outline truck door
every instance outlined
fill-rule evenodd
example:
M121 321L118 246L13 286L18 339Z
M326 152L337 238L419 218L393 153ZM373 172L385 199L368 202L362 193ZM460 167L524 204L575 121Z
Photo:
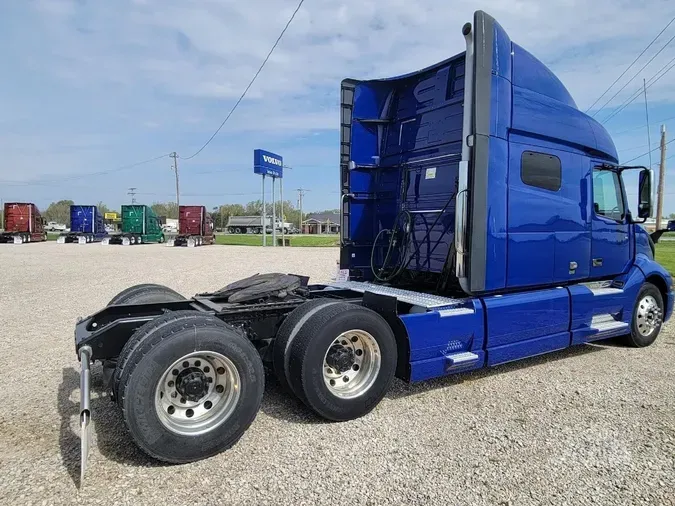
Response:
M629 235L629 226L627 222L626 207L620 176L618 172L595 166L592 171L593 210L592 217L591 278L615 276L625 271L628 266L630 258Z

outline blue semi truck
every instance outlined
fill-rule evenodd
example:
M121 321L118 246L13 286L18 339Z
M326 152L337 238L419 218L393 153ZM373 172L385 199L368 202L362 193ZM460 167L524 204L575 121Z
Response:
M83 469L88 446L90 363L101 360L106 384L121 409L132 440L152 457L177 464L211 456L233 445L254 420L262 399L265 366L274 372L286 391L327 420L349 420L370 412L385 395L394 377L413 382L491 366L615 336L637 348L651 345L673 311L672 276L654 260L654 243L640 223L652 214L652 173L648 168L620 166L614 143L601 125L580 110L558 78L529 52L511 41L500 24L481 10L462 29L467 51L423 70L395 78L364 81L349 79L342 82L340 174L341 208L340 282L310 284L303 275L267 274L254 276L188 299L167 287L151 284L133 286L114 297L106 308L78 322L74 337L81 366ZM628 170L639 171L639 197L629 205L622 176Z
M75 243L84 244L98 242L108 236L105 226L103 216L96 205L70 205L70 230L61 234L57 239L57 243L61 244L70 243Z

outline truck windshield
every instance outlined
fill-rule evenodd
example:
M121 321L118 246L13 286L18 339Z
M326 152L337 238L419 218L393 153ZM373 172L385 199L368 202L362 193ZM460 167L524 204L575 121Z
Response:
M595 214L607 217L613 220L622 221L625 215L625 211L620 181L618 173L610 170L594 169L593 180L593 190Z

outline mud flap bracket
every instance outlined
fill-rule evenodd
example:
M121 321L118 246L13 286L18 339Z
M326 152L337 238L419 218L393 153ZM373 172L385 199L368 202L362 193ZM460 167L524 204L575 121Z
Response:
M82 482L87 467L91 433L90 428L91 417L90 404L90 381L91 375L90 370L92 351L91 346L82 346L78 352L81 364L80 389L80 428L81 450L81 468L80 481Z

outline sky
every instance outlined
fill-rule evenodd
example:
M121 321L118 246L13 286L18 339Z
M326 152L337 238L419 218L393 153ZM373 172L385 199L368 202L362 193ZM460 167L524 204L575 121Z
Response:
M297 0L118 0L112 3L87 0L26 0L4 3L0 9L0 45L4 72L0 84L0 200L31 200L44 209L50 202L68 198L82 204L104 202L111 208L129 202L128 187L137 187L137 201L145 203L175 199L175 182L168 153L178 152L182 204L245 203L260 197L261 181L252 171L253 149L262 148L283 155L285 165L284 198L296 202L298 187L306 188L304 210L338 208L339 88L341 79L387 77L418 70L464 50L461 27L478 7L495 17L512 39L548 65L568 88L580 109L587 110L675 14L675 2L668 0L623 1L619 0L485 0L481 3L453 0L306 0L272 57L237 110L215 139L198 156L186 161L211 136L248 83L297 6ZM616 86L590 112L603 122L639 89L643 78L650 79L675 56L675 30L674 22ZM622 162L648 151L644 100L639 98L604 124L614 139ZM648 88L651 143L658 147L660 123L665 124L670 138L675 138L675 68ZM667 169L665 212L675 212L675 169ZM668 165L675 168L675 142L668 152ZM634 74L636 78L598 111ZM638 75L638 71L665 45L661 53ZM648 155L631 162L649 165ZM158 158L152 162L128 168L133 163ZM659 150L653 152L651 163L658 163Z

